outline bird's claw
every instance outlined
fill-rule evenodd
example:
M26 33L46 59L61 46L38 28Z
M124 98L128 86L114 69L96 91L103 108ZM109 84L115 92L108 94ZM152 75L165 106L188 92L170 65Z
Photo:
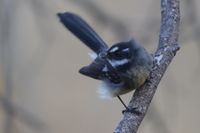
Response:
M130 108L132 109L128 108L124 110L122 110L122 114L123 114L127 112L132 113L138 115L142 114L140 113L142 112L138 111L136 107L134 108Z

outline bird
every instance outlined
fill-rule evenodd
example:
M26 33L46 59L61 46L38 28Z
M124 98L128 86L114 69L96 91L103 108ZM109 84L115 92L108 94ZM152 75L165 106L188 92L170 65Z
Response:
M87 22L78 15L74 13L68 12L58 13L57 15L59 18L61 23L73 34L88 47L94 52L93 56L94 60L88 65L83 67L78 71L82 74L91 78L101 81L100 86L97 92L99 93L101 98L110 98L117 97L126 109L122 112L136 112L135 109L129 109L123 101L120 96L138 88L143 84L149 76L152 68L153 63L153 59L151 55L147 52L145 48L133 39L127 40L129 41L124 41L114 44L110 47L104 42L101 38Z

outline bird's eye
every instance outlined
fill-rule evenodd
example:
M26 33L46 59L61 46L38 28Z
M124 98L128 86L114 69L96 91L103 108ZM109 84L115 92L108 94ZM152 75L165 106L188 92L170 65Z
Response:
M108 58L110 59L119 60L124 59L128 59L130 56L130 49L128 48L124 48L122 49L121 47L121 49L118 47L115 47L111 48L108 52Z

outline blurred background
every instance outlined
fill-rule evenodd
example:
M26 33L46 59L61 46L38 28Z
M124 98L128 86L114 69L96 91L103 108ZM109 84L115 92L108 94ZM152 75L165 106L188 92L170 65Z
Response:
M67 31L59 21L56 15L59 12L63 12L68 11L76 13L83 17L109 45L122 41L127 40L133 37L146 48L149 52L154 53L157 47L159 34L160 22L160 0L73 0L0 0L0 133L106 133L112 132L122 117L121 111L124 109L121 103L115 98L111 100L101 100L96 93L99 81L94 80L83 76L78 73L79 68L90 63L91 59L88 57L89 49L68 31ZM200 18L198 5L200 4L199 0L181 0L181 19L180 40L181 50L179 51L166 72L159 86L146 116L139 129L138 133L199 133L200 113L200 75ZM121 96L128 103L133 93Z

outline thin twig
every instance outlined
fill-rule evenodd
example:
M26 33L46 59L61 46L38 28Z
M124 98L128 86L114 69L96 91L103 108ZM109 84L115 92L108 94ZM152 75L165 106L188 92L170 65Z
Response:
M178 41L179 29L180 19L179 0L161 0L161 26L158 47L154 57L154 66L151 73L149 78L144 85L136 90L129 104L129 108L135 108L141 113L137 114L129 113L125 113L123 118L118 125L114 132L115 133L136 133L146 113L149 106L154 95L158 85L166 70L176 53L179 49Z
M1 63L2 63L1 67L2 67L5 86L5 92L4 96L6 100L6 101L10 102L12 101L13 87L13 75L12 77L13 69L13 54L12 43L10 42L10 38L11 32L10 28L13 17L13 12L15 12L17 4L15 1L11 0L9 0L1 2L4 6L2 10L1 19L3 26L0 33L2 37L0 37ZM5 117L4 133L11 133L14 125L13 117L12 113L8 114L10 113L6 112Z
M12 103L6 99L1 96L0 97L0 104L3 108L7 115L9 115L13 117L13 119L21 120L19 121L22 122L35 130L36 130L40 131L44 129L46 125L45 125L43 121L33 114L25 109L17 105Z

